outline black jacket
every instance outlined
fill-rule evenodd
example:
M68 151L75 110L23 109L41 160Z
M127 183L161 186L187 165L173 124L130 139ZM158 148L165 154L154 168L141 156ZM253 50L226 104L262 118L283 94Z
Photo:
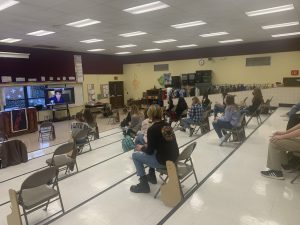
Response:
M147 154L152 154L156 151L156 158L159 163L163 165L165 165L167 160L169 160L174 162L177 160L179 153L179 149L177 143L176 138L173 131L168 124L163 121L162 121L154 123L151 127L148 128L147 136L148 142L148 147L141 150Z

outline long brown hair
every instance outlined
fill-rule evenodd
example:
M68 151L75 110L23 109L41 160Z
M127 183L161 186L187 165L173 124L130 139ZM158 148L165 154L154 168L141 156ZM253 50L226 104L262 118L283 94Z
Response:
M257 87L255 87L252 93L253 93L253 97L252 102L256 101L260 101L262 103L264 102L262 94L261 89Z

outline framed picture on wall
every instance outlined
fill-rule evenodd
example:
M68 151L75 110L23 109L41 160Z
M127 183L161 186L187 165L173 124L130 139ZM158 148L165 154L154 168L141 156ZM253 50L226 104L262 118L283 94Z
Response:
M109 85L107 84L100 84L100 90L101 98L108 98L109 96Z

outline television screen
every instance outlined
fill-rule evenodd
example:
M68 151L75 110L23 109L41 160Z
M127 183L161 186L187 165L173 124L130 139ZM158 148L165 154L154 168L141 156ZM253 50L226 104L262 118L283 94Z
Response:
M67 88L53 88L45 89L45 100L46 104L63 104L65 103L70 104L74 104L75 102L74 92L74 88L73 87L69 87Z
M45 98L37 98L33 99L28 99L28 103L29 107L33 107L39 105L40 105L44 106L45 104Z
M33 99L40 98L44 98L45 96L45 86L27 86L27 95L29 99L35 98Z
M6 101L9 100L18 100L26 98L24 96L24 87L20 86L16 86L18 87L5 87L4 90L4 96Z

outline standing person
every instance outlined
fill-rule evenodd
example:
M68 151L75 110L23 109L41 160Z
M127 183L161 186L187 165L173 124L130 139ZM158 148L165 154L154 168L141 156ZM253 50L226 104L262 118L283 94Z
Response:
M218 113L224 113L226 107L226 103L225 100L228 93L224 91L222 93L223 103L219 103L217 102L215 103L213 111L214 111L214 120L216 120Z
M171 127L167 123L162 120L163 112L159 105L151 105L148 110L147 115L151 119L153 124L148 130L147 137L148 141L147 145L137 145L135 151L132 155L132 158L137 172L137 176L140 177L140 183L131 186L129 191L136 193L150 193L150 188L148 182L149 180L153 183L157 182L154 168L165 168L167 160L169 160L174 162L178 159L179 151L175 135ZM151 168L148 175L145 174L144 165L147 165Z
M202 113L203 115L204 110L200 103L200 101L198 97L193 97L192 100L192 105L190 110L188 114L190 116L187 118L183 118L181 121L183 128L180 130L185 132L187 128L190 130L190 135L192 134L194 130L189 126L192 124L194 124L200 122L202 118Z
M85 109L83 115L83 117L84 121L88 124L91 129L91 133L94 137L94 141L96 139L99 139L99 131L97 123L95 118L91 112L90 109Z
M284 179L282 171L282 166L288 162L287 152L300 152L300 124L297 125L287 130L282 132L278 131L273 134L270 139L268 150L268 155L267 164L268 170L261 171L261 175L269 178L278 179Z
M136 134L141 128L143 117L144 116L140 113L138 108L137 105L132 105L131 110L131 121L125 134L126 135L133 136L137 135Z
M234 96L230 95L227 95L226 100L225 99L226 106L224 115L220 118L215 120L212 124L220 140L220 144L227 139L228 139L228 135L225 134L224 137L221 130L224 129L233 129L231 128L240 126L240 119L241 115L238 107L235 103L234 100Z
M260 88L255 87L252 93L253 95L252 101L252 105L249 106L242 110L241 111L242 114L245 113L248 115L252 115L258 108L260 105L264 103L264 102L261 90Z

